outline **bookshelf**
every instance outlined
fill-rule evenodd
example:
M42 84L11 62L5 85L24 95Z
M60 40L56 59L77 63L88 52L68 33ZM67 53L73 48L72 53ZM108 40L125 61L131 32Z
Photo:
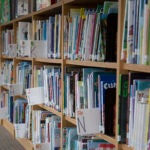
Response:
M118 0L118 8L117 37L117 41L116 62L101 62L86 60L80 61L82 60L72 60L64 58L64 34L64 26L65 22L63 17L67 15L71 7L72 8L84 8L82 7L91 8L96 8L97 4L101 4L105 1L91 0L93 1L85 0L62 0L58 2L40 10L32 12L27 15L14 19L6 23L0 25L0 35L1 61L1 65L8 60L14 62L14 66L13 79L14 77L13 83L16 83L17 79L17 72L16 74L17 65L21 62L30 62L32 67L31 86L33 89L34 85L34 66L42 66L44 69L44 66L59 66L61 70L60 76L61 82L60 111L56 110L55 107L51 106L50 107L43 104L39 104L32 107L32 110L45 110L52 113L61 118L61 133L60 138L61 136L60 146L63 150L63 128L77 125L76 119L70 116L64 115L64 110L65 92L66 94L65 87L65 83L64 79L66 74L66 67L74 67L83 68L87 67L111 70L115 71L116 77L116 88L115 111L115 135L111 136L104 134L99 133L99 134L94 135L95 138L102 139L114 145L116 150L132 150L134 149L125 144L119 144L118 139L118 123L119 113L118 115L119 109L119 95L120 77L119 79L120 74L127 73L132 71L139 72L150 73L150 69L149 65L126 64L125 62L121 60L122 39L123 33L123 27L125 12L125 5L126 0ZM42 58L38 57L34 58L30 57L13 57L2 54L3 51L2 46L2 31L9 29L14 29L14 35L13 42L17 44L17 30L19 22L31 22L33 30L32 31L32 40L34 39L34 35L36 31L35 27L36 21L48 19L50 17L60 13L62 18L60 26L61 30L60 35L60 58ZM0 122L13 136L15 136L14 125L7 120L3 119ZM34 148L33 144L32 144L31 140L17 138L17 140L29 150L33 150ZM1 91L5 90L8 91L9 89L6 85L1 86ZM22 98L26 99L26 95L18 95L13 98Z

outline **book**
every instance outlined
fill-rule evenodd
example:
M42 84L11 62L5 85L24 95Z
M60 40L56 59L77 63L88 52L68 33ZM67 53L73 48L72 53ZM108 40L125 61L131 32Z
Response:
M126 63L127 55L127 31L128 17L128 1L126 1L125 6L125 13L124 17L123 32L122 45L121 56L121 60L125 61Z
M145 125L146 117L144 117L146 114L146 110L148 109L147 106L149 105L147 105L149 94L150 81L149 79L144 80L140 79L142 80L134 80L136 87L135 92L135 96L134 113L134 119L133 124L134 122L133 129L133 144L135 148L139 148L138 147L142 148L146 147L146 144L144 140L145 134ZM137 113L138 111L140 115L138 117ZM139 120L140 122L138 125ZM140 135L142 136L139 136Z
M149 9L148 4L145 4L144 7L144 14L143 18L144 16L143 21L144 21L143 26L143 36L142 45L141 60L141 64L143 64L147 65L149 61L148 50L148 37L149 29L149 25L150 17L149 19L150 13L150 7Z
M49 6L50 6L51 3L50 2L52 1L48 0L36 0L36 11L40 10Z
M19 22L18 25L18 35L17 40L19 43L19 40L31 40L32 35L31 37L32 33L32 27L30 22Z
M133 130L133 125L134 111L135 95L135 86L133 84L134 82L133 81L137 79L143 79L143 77L146 79L150 79L150 77L148 73L133 72L129 72L129 81L128 85L129 84L128 92L128 96L127 111L128 109L127 114L127 133L129 136L128 135L127 140L126 144L127 142L130 146L132 144L132 140L133 140L132 136Z
M127 124L127 111L128 95L128 74L121 74L120 76L119 85L120 83L119 90L119 117L118 122L119 128L118 132L119 140L120 143L126 143L127 135L127 130L126 132L127 128L126 126Z
M105 61L108 62L116 62L117 56L116 52L117 46L117 42L114 42L114 39L118 40L117 39L117 30L118 14L116 13L110 13L109 15L108 13L107 19L106 32L107 30L106 35L106 48Z
M17 3L15 3L16 7L16 17L21 17L19 16L27 15L29 12L29 7L30 3L29 5L30 1L28 0L17 0Z
M127 63L132 63L132 59L133 49L133 18L134 12L133 14L134 8L134 1L133 0L129 0L128 3L128 22L127 35L127 39L128 43L127 48L128 48L127 55Z
M2 0L2 23L8 23L6 22L10 21L10 0Z
M29 48L31 51L31 56L34 58L47 58L48 57L47 50L47 41L41 40L35 40L33 41L34 40L30 41L32 43L28 45L32 46ZM42 54L41 52L42 50Z

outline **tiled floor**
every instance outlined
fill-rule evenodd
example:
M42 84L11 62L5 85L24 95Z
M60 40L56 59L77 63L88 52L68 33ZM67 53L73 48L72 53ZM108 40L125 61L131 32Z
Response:
M9 135L9 133L4 127L0 126L0 150L26 150L19 144L21 143L17 142L18 141L14 139L10 133Z

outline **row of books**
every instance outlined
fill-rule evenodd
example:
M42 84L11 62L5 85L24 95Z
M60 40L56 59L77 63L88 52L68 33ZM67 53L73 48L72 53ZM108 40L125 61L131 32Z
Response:
M23 62L18 63L18 64L16 68L16 84L22 84L22 94L25 94L25 89L30 88L31 88L32 84L32 69L31 62L21 61Z
M146 0L141 1L139 0L127 0L126 3L125 9L124 24L123 33L122 48L122 52L121 59L125 61L127 62L125 63L140 64L149 65L150 63L150 53L149 38L150 40L149 33L150 29L149 26L150 18L149 20L150 12L150 2Z
M114 39L116 39L117 35L117 21L118 3L116 2L104 1L104 5L99 5L98 4L97 9L75 8L71 8L69 14L64 16L64 58L65 58L73 60L77 59L82 60L103 61L107 61L114 62L116 61L116 43Z
M0 95L0 119L7 119L12 123L15 125L16 137L28 138L27 137L27 127L26 123L27 124L29 120L27 118L27 101L26 99L18 98L14 100L15 99L11 96L10 95L9 91L2 91Z
M114 134L114 122L115 114L114 109L115 105L116 93L116 76L115 72L110 71L97 68L86 68L68 67L66 68L65 77L65 86L64 88L66 92L65 91L64 108L64 114L71 117L75 117L76 110L79 109L84 109L99 108L100 110L101 123L100 124L100 132L104 133L109 135ZM111 118L110 120L110 116L112 116ZM110 99L111 96L111 101Z
M24 15L26 15L35 11L37 11L52 5L53 4L54 4L60 1L61 0L0 0L0 19L1 17L0 23L5 23L9 21Z
M8 118L8 107L9 93L6 91L2 91L0 94L0 119L5 118L9 119Z
M60 36L61 30L61 15L59 14L55 14L54 16L50 16L49 19L45 20L35 20L34 23L34 30L32 27L32 23L30 22L18 22L17 35L17 43L14 43L13 39L14 33L15 32L11 29L7 29L2 31L2 47L3 51L2 54L8 56L13 57L20 56L24 57L53 58L60 58L61 51L60 48L60 44L61 34ZM34 40L32 40L32 29L34 32ZM42 54L41 52L42 50Z
M2 82L1 80L1 85L9 85L13 83L13 61L12 61L7 60L3 62L1 72Z
M64 128L63 129L63 150L91 150L103 150L107 149L110 150L114 150L115 148L115 146L114 145L107 142L103 140L95 139L95 140L90 137L86 137L80 136L77 135L77 129L74 127L66 127Z
M47 111L38 110L34 110L32 113L32 140L33 144L45 144L49 143L49 145L48 149L52 149L52 150L61 148L60 147L60 133L61 122L60 117L57 116Z
M50 106L54 108L59 111L61 110L61 103L62 105L61 98L61 71L60 66L35 66L34 69L34 87L43 87L43 103L48 106Z
M120 96L119 103L119 131L119 138L121 143L125 143L137 149L141 150L145 149L149 149L149 138L150 140L149 134L150 128L149 130L150 124L149 120L150 110L149 100L150 94L149 95L150 87L150 75L147 73L139 73L131 72L128 74L122 74L120 78L120 89L119 98Z

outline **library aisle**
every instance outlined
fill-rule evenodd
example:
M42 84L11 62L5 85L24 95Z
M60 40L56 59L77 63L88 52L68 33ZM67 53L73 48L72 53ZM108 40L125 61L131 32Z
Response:
M15 139L14 138L4 127L0 125L0 150L25 150L24 147L21 146L19 142Z

